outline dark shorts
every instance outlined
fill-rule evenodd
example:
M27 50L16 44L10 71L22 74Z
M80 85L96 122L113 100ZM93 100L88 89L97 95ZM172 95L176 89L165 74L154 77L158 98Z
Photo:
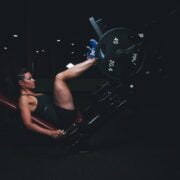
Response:
M57 117L58 115L60 122L59 120L58 126L61 128L68 128L74 121L76 117L76 110L70 110L62 108L56 105L54 105L54 108L57 114Z

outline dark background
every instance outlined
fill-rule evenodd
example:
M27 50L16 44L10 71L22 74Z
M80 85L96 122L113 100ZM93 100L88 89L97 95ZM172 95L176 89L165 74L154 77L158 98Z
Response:
M142 71L140 72L131 97L126 105L113 115L110 119L92 138L91 143L96 147L94 152L86 155L78 154L63 155L62 148L49 142L41 143L43 138L27 138L26 133L19 132L19 127L13 122L17 120L17 116L0 106L1 120L1 176L5 179L12 179L13 176L19 179L77 179L100 179L104 178L133 179L179 179L179 139L180 135L179 130L179 103L178 105L179 93L178 87L179 79L179 7L176 1L136 1L130 2L126 1L85 1L81 2L75 1L13 1L8 0L0 3L0 59L1 89L7 93L4 79L12 74L17 69L22 66L27 66L32 70L39 84L38 89L51 93L51 83L55 74L59 71L65 69L65 65L70 62L75 63L81 62L85 57L86 49L89 39L94 38L99 40L91 25L88 18L92 16L96 19L102 18L108 29L116 27L127 27L140 32L144 32L149 41L148 42L151 48ZM91 99L90 94L96 89L98 82L107 78L95 67L69 84L76 102L82 109ZM26 142L27 149L20 145L19 147L19 139ZM13 34L18 34L17 38L13 37ZM59 42L55 41L58 39L62 40Z
M77 63L84 59L83 55L86 53L86 47L89 39L94 38L98 40L98 38L91 25L88 18L93 16L96 19L102 19L107 26L107 30L116 27L127 27L140 32L146 31L153 27L155 32L155 38L163 38L162 45L168 45L170 44L165 42L165 39L173 35L176 30L178 19L172 25L171 23L177 16L177 7L175 2L152 1L144 2L125 2L113 1L109 2L93 1L89 2L67 1L62 2L58 1L12 1L8 0L1 3L0 19L1 25L0 33L1 41L1 67L8 66L8 69L12 67L14 68L14 63L17 66L27 66L34 69L35 76L38 71L37 76L45 78L52 76L60 70L64 69L64 66L71 61ZM156 27L158 23L161 23L161 29L160 30ZM19 38L13 38L13 34L17 34ZM61 39L61 42L57 43L57 39ZM7 46L7 50L2 49ZM74 42L74 46L70 45ZM35 52L39 50L39 54ZM42 52L43 49L46 52Z

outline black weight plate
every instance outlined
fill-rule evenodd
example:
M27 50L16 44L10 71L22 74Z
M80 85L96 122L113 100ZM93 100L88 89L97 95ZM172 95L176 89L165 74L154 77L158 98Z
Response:
M139 37L138 33L126 28L124 28L118 27L120 28L115 28L108 31L104 34L102 36L98 43L96 50L97 65L103 73L113 79L124 80L128 79L130 75L131 76L138 72L141 68L144 62L145 53L143 45L143 38Z

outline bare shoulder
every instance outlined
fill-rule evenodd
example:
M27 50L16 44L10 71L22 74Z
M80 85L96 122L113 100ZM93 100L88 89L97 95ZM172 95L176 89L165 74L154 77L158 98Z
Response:
M18 100L20 102L28 101L28 96L26 95L21 95Z
M28 97L25 95L21 96L20 96L18 100L19 109L20 108L21 108L28 105Z

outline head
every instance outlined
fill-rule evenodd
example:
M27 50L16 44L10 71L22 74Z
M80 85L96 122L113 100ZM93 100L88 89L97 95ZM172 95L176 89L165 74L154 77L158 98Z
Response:
M20 87L20 89L24 89L33 90L35 87L35 80L34 80L30 71L24 68L22 68L19 72L17 76L18 84Z

